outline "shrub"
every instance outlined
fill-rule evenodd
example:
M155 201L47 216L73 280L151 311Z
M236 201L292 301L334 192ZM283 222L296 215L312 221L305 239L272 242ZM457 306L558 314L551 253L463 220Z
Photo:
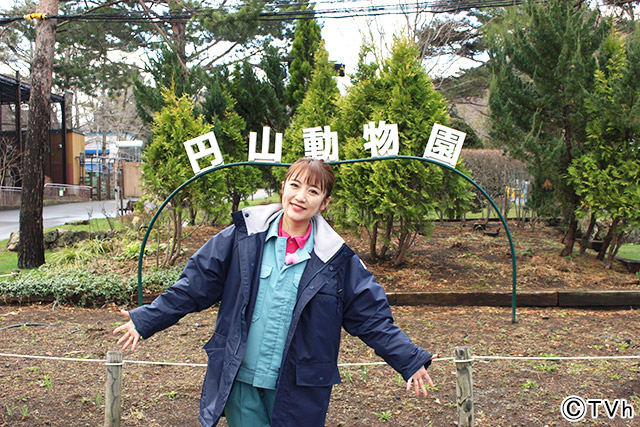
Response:
M99 274L85 265L79 264L61 266L59 265L45 264L40 267L29 271L17 278L0 282L0 294L3 299L16 298L21 301L33 298L51 297L60 302L74 303L81 305L100 305L106 302L122 303L130 301L131 297L135 290L130 281L123 281L119 276L111 274Z
M134 300L137 293L137 277L125 279L117 275L106 273L100 273L84 264L78 263L64 266L58 265L46 264L36 269L31 270L18 277L0 282L0 300L15 299L19 301L28 301L35 298L51 298L59 302L76 304L83 306L93 306L111 302L118 304L127 304ZM143 275L143 290L153 293L158 293L163 291L177 280L183 268L177 266L170 269L155 269Z

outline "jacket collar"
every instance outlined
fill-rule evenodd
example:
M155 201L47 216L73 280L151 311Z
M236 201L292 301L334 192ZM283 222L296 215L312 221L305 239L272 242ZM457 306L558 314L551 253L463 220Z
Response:
M343 245L344 241L331 227L319 213L314 216L315 226L313 229L314 245L314 251L319 258L324 262L328 262ZM241 218L244 222L246 229L248 235L267 231L270 225L278 216L282 211L282 207L280 203L267 205L260 205L247 208L241 210L242 216L233 215L237 226L237 220Z

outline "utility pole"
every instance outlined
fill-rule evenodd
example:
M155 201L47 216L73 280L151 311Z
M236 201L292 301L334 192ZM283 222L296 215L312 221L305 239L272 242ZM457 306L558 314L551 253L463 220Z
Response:
M36 32L35 51L30 71L31 84L27 136L24 146L22 166L22 190L20 216L20 239L18 261L18 268L34 268L44 264L43 213L44 183L44 168L45 148L49 143L51 90L56 28L56 20L47 17L58 15L59 0L41 0L36 14L32 15Z

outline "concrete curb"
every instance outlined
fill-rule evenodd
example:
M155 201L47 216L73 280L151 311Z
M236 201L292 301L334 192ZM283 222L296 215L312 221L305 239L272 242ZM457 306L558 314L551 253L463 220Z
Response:
M640 290L536 290L516 291L516 306L521 307L580 307L603 308L623 308L640 307ZM471 291L457 291L455 292L388 292L387 297L391 305L428 305L451 306L487 306L512 307L512 291L493 291L489 292Z

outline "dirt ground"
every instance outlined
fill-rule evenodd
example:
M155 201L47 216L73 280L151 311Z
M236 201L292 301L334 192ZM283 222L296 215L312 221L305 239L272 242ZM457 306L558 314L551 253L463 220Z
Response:
M397 324L418 344L443 358L452 358L455 346L469 345L474 356L473 373L476 425L517 426L569 426L560 413L560 402L572 394L587 399L626 399L640 418L640 365L637 359L602 359L559 361L485 359L481 356L640 356L640 310L602 310L543 308L518 308L518 324L511 324L511 308L481 307L396 307L392 307ZM0 426L95 426L103 423L105 366L86 359L105 359L107 351L117 349L111 330L122 322L118 307L84 308L44 304L0 306L0 353L72 358L79 361L47 360L0 356ZM199 396L205 367L144 365L134 361L159 361L204 364L207 357L201 348L211 335L215 325L216 308L189 315L173 327L143 342L135 353L125 353L122 426L196 426ZM357 365L341 367L342 383L334 388L326 426L445 426L457 423L455 363L448 359L434 362L430 370L436 386L426 399L408 395L399 376L386 365L363 366L358 364L381 361L358 338L344 335L339 362ZM506 290L511 288L511 256L504 230L495 239L456 224L437 226L429 240L421 240L401 269L384 264L367 263L387 290ZM518 264L518 289L638 289L638 276L628 273L621 264L605 271L593 252L559 259L561 234L555 229L521 230L512 228ZM618 415L611 420L601 408L597 418L585 416L585 425L638 425ZM212 231L200 229L186 245L195 249ZM348 243L361 252L366 244L347 236Z

